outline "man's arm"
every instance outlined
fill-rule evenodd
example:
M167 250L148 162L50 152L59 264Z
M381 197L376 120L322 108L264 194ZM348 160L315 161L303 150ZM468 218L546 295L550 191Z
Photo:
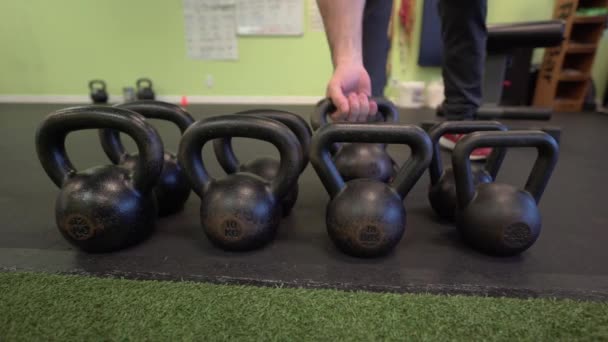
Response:
M323 20L329 45L331 50L333 64L335 68L340 62L345 63L355 62L362 63L362 24L363 12L365 5L365 0L317 0L318 4Z
M377 106L374 101L369 101L368 98L371 94L371 82L368 74L363 66L362 55L362 35L363 13L365 6L365 0L317 0L324 24L329 45L331 50L334 73L327 87L327 94L339 110L331 115L333 120L366 121L369 116L375 114L377 110Z

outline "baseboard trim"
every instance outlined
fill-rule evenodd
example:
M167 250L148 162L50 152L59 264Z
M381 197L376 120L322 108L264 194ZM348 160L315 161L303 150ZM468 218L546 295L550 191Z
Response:
M0 103L56 103L75 104L90 103L91 101L88 96L78 95L0 95Z
M317 103L321 98L320 96L202 96L197 95L193 96L187 96L188 104L233 104L237 105L250 104L266 104L289 105L309 105ZM91 104L90 96L82 95L19 95L0 95L0 103L42 103L61 104ZM167 96L159 96L157 100L173 103L180 103L183 96L173 95ZM110 102L115 103L123 102L123 96L119 95L110 95Z

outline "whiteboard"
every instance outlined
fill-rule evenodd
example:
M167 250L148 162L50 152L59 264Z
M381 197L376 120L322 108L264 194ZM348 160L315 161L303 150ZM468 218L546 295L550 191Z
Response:
M241 35L303 35L304 0L237 0L237 33Z
M191 59L214 60L234 60L238 59L238 53L235 24L236 16L235 0L184 0L184 16L186 43L188 55Z

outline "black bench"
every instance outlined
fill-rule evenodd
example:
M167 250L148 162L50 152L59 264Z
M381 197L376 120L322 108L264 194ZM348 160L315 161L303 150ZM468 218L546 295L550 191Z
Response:
M544 108L516 105L506 105L502 103L506 68L510 64L510 90L518 93L514 98L524 98L528 90L528 79L532 55L535 48L558 46L564 38L565 24L559 20L492 25L488 27L487 57L486 61L483 91L484 102L477 115L478 119L502 118L525 119L549 120L553 111L549 108Z
M532 56L534 48L551 47L561 44L565 33L565 25L563 21L557 20L542 21L507 24L488 25L487 56L485 66L483 89L483 103L476 115L476 119L510 119L549 120L553 111L549 108L532 107L515 103L507 104L501 103L505 81L505 72L510 65L510 90L516 92L515 98L524 98L528 91L528 79ZM441 108L437 112L442 115Z

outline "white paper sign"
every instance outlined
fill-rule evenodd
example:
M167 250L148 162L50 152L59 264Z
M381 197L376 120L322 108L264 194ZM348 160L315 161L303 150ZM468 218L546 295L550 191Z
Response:
M236 31L235 27L236 19L236 7L235 0L183 0L186 41L188 56L193 59L214 60L234 60L238 59L238 53Z
M324 32L324 26L321 14L318 7L317 0L309 0L308 8L310 31L315 32Z
M237 0L237 32L241 35L303 35L303 30L304 0Z

